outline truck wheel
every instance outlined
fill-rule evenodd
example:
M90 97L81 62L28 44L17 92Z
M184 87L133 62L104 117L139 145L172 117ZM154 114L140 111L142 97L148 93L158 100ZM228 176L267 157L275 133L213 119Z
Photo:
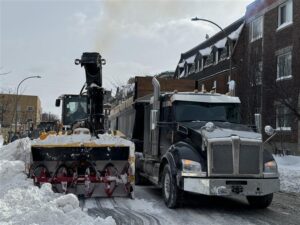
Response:
M250 205L251 206L255 208L266 208L271 204L273 197L273 193L263 196L247 196L247 199Z
M173 175L172 177L170 166L168 165L169 164L165 165L162 176L162 189L164 201L168 208L176 208L178 204L179 193L180 191L177 187L176 183L176 179Z

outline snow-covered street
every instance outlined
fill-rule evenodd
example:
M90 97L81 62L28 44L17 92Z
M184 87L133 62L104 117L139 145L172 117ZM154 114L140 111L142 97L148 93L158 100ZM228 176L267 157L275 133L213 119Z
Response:
M29 139L22 139L0 148L0 225L15 224L25 225L34 224L54 225L59 224L104 224L108 225L117 224L228 224L298 224L300 220L300 157L293 156L275 157L279 168L281 184L281 192L275 194L272 205L267 209L261 210L251 209L244 198L236 198L208 197L199 195L185 194L185 201L180 208L173 210L167 208L164 203L161 194L161 190L153 186L136 186L136 199L132 200L128 198L104 198L78 199L74 194L63 195L52 192L50 184L45 184L40 188L33 186L33 181L27 178L24 172L25 168L25 162L29 161L29 157L31 142Z
M254 209L250 208L245 199L241 198L206 197L206 196L187 194L185 197L186 201L179 209L168 209L163 202L161 195L161 190L151 186L139 186L136 190L136 199L132 200L124 198L114 198L110 199L104 198L100 198L81 200L81 206L89 215L102 217L111 216L115 219L116 224L131 224L138 225L143 224L162 225L167 224L182 225L180 224L193 225L199 224L216 225L239 225L243 224L251 225L284 224L294 225L299 224L300 218L300 193L286 193L280 192L275 194L272 205L266 209Z

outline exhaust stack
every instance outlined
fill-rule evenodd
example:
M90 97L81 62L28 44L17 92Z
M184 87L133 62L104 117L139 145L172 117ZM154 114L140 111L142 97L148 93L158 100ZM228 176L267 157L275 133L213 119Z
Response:
M154 77L153 76L152 83L154 90L154 96L153 109L157 110L159 109L159 105L160 89L160 84L158 80Z

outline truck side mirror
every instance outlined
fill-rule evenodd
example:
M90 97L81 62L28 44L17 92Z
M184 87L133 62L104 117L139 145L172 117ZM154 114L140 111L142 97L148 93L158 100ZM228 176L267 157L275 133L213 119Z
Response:
M60 99L56 99L55 106L58 107L60 106Z
M269 136L272 136L274 133L275 132L272 126L267 125L266 127L265 125L264 131L265 129L265 133Z
M261 114L257 114L253 115L255 116L255 125L258 133L262 133L262 125L261 118Z
M155 129L157 125L158 110L151 110L150 124L151 130L155 130Z

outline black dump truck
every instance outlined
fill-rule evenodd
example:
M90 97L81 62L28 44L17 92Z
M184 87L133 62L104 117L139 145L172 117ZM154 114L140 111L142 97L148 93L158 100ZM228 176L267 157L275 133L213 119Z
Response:
M136 146L136 180L137 184L145 179L162 188L164 201L169 208L176 207L184 191L214 196L246 196L250 205L259 208L265 208L271 204L274 192L279 191L279 182L277 165L272 156L264 147L261 134L254 131L247 126L240 123L240 116L239 112L240 100L236 97L214 93L197 92L197 82L189 80L167 80L145 77L136 77L133 96L111 109L110 123L111 129L120 131L134 142Z

